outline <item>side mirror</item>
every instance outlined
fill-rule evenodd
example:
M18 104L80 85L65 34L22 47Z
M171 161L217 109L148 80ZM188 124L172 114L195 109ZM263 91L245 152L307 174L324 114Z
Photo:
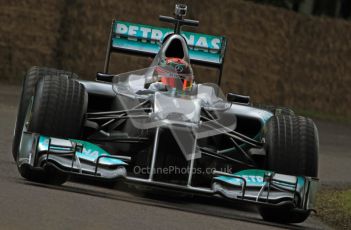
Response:
M241 95L232 93L228 93L227 96L227 101L230 102L242 104L249 104L250 102L250 96Z
M113 77L116 75L110 74L109 74L98 72L96 76L96 80L106 82L111 82L113 81Z

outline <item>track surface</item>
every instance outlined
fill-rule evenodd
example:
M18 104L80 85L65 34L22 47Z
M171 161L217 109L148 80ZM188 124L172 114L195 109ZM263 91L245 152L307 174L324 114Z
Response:
M262 221L254 207L248 207L238 204L229 204L215 200L211 200L200 198L185 199L155 195L144 195L73 182L69 182L61 186L47 186L29 182L21 178L12 159L11 148L13 128L17 111L17 105L20 91L20 87L0 84L0 220L0 229L141 229L260 229L327 229L328 227L312 216L305 223L297 225L284 225L274 224ZM320 133L320 178L322 178L322 184L335 186L351 184L351 179L349 175L351 162L350 144L351 136L351 126L321 122L317 122Z

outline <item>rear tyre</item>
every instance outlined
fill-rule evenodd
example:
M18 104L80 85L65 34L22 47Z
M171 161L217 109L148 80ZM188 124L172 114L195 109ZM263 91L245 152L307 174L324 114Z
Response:
M77 79L78 77L77 75L71 72L62 70L52 69L54 68L42 67L34 66L29 69L25 76L23 81L21 97L19 105L16 123L14 131L14 136L12 150L13 156L16 161L17 158L21 136L25 118L26 112L28 108L31 99L34 95L36 86L39 80L45 76L48 75L70 79Z
M318 173L318 156L319 144L317 128L311 119L299 116L292 116L280 115L278 116L274 116L267 122L265 135L267 158L266 165L267 169L283 174L303 176L317 177ZM309 211L298 211L292 208L282 208L260 207L259 211L264 220L275 222L290 223L300 223L307 219L310 213Z
M28 131L54 137L67 138L79 138L81 135L84 118L87 108L87 94L83 85L76 81L71 79L49 75L42 78L37 85L32 108L31 113L31 119L27 127ZM67 179L66 175L57 171L52 168L47 167L43 170L38 171L28 167L20 167L19 170L22 176L27 179L33 181L58 185L64 183Z

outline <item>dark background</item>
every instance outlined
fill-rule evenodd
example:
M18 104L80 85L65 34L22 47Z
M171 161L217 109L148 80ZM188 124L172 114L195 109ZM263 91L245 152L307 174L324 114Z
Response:
M225 92L231 91L250 95L255 102L284 105L314 116L324 116L351 121L351 94L349 88L351 84L351 21L327 17L319 17L298 13L283 7L279 8L265 4L257 4L252 1L230 0L183 0L179 2L188 3L188 18L201 20L197 32L226 36L229 40L222 84ZM74 71L82 78L94 80L96 71L102 71L106 49L106 45L112 18L159 26L169 26L158 21L158 14L171 15L176 1L170 0L85 0L26 0L10 1L0 0L0 80L19 84L26 70L33 65L56 67ZM148 60L117 55L113 57L111 72L118 73L147 66ZM198 81L213 80L213 72L202 69L196 71Z

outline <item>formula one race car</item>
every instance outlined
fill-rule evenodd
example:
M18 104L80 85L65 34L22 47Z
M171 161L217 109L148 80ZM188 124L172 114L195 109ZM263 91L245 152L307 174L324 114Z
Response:
M175 17L161 16L159 20L174 24L174 30L114 20L111 28L104 71L97 74L97 81L78 80L78 76L71 72L43 67L32 67L25 76L18 113L13 144L13 155L21 175L31 181L60 185L72 175L104 181L122 181L142 186L183 191L199 195L223 197L229 200L257 204L264 220L280 222L303 222L313 209L314 198L317 184L318 158L318 135L316 127L311 119L295 115L292 110L285 108L252 106L249 97L232 93L224 96L219 87L226 46L225 37L183 32L181 26L198 26L198 21L184 19L187 9L186 5L176 4ZM137 54L155 58L148 68L116 75L108 73L111 52L115 51L130 54ZM191 63L219 69L219 84L201 83L195 82Z

